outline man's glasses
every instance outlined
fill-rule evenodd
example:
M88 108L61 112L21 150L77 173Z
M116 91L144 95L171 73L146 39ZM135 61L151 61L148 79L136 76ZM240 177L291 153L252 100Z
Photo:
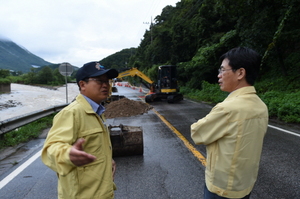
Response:
M105 83L105 84L109 84L109 80L104 80L93 78L89 78L88 81L95 81L99 84L101 85Z
M218 70L219 74L222 74L226 71L232 70L234 69L229 69L219 68Z

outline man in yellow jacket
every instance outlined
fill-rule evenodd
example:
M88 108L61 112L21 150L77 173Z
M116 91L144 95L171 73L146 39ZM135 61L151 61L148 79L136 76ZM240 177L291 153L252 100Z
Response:
M256 52L251 49L243 47L239 47L231 50L220 57L222 63L218 74L220 89L230 93L228 97L223 102L216 105L207 116L191 125L191 134L192 138L196 144L202 144L206 145L207 155L207 163L205 173L204 199L221 198L241 198L245 199L249 198L257 177L263 142L268 123L268 111L266 106L256 94L256 90L253 86L258 75L260 64L260 57Z
M42 162L57 173L58 179L58 198L64 199L97 198L105 199L114 197L115 185L113 181L113 177L115 170L115 164L112 158L112 149L109 132L105 124L105 119L103 115L105 109L100 103L108 97L110 88L109 80L118 76L118 72L114 69L103 70L98 62L90 62L82 66L77 72L76 78L80 93L73 102L58 113L54 118L52 127L49 132L42 151Z

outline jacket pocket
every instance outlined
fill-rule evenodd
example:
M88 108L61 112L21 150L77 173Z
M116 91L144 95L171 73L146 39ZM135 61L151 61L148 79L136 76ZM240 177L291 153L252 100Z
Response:
M216 159L218 159L217 149L217 145L218 144L214 143L207 146L207 170L211 172L213 172L215 167L216 161Z
M89 130L82 133L81 132L79 137L81 137L85 139L85 141L83 145L83 150L88 153L93 155L98 156L102 153L103 153L102 148L103 147L102 144L104 141L104 136L103 129L101 128L98 128L94 129L89 129Z
M112 169L107 167L107 162L106 157L102 157L91 163L87 165L80 167L78 167L78 172L79 192L80 198L89 198L93 196L102 196L106 195L113 190L113 184L111 172L107 171Z

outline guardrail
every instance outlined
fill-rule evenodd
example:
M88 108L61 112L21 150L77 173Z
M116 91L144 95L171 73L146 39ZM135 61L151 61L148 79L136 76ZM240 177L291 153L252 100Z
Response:
M68 105L68 103L64 104L51 107L38 111L34 112L24 115L12 118L2 121L0 121L0 135L4 134L13 130L20 127L42 118L52 114L58 112Z

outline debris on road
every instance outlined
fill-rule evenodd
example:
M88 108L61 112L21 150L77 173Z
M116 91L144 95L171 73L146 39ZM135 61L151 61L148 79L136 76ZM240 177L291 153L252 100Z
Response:
M15 107L19 105L23 105L22 104L21 102L18 102L14 100L9 100L4 103L0 103L0 110L5 109L12 107Z
M145 103L144 102L131 100L127 98L122 98L122 99L115 101L112 102L106 105L105 106L106 110L105 110L104 114L107 119L111 118L122 117L128 117L137 115L141 115L145 113L146 113L153 108L153 107Z

